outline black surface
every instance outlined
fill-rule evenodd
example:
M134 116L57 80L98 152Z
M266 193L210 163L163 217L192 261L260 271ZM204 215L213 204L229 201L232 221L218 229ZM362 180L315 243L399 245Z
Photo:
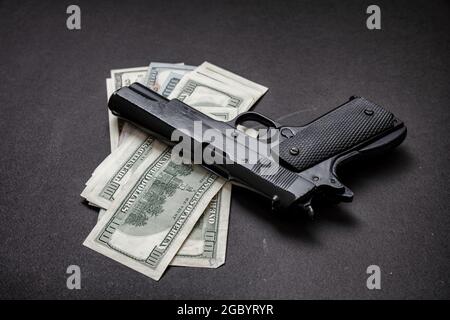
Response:
M243 1L224 2L202 1L133 1L109 2L77 1L82 10L82 30L69 32L66 27L66 7L71 3L63 1L1 1L0 6L1 72L0 91L1 111L0 124L1 150L0 298L383 298L449 298L449 146L448 131L450 98L448 89L449 55L449 3L444 1L376 1L382 11L382 31L368 31L365 26L367 1L275 1L271 2ZM354 203L318 207L319 217L312 223L303 218L282 219L269 213L269 204L250 192L234 188L226 264L217 270L185 268L170 268L158 283L83 246L82 242L96 222L96 212L83 203L79 194L94 168L109 152L105 81L110 69L145 65L151 61L182 62L199 65L204 59L271 88L255 110L287 124L302 124L346 101L353 94L363 96L386 107L406 123L409 130L407 139L399 149L383 157L349 166L342 179L355 193ZM382 272L382 290L369 291L366 287L366 267L372 264L380 265ZM82 289L71 291L66 288L66 267L71 264L80 265L82 274Z

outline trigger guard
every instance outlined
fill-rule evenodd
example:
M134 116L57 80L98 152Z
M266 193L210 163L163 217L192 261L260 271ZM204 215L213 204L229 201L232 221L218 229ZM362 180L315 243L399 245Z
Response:
M239 114L237 117L227 123L236 128L238 124L239 125L242 125L243 122L248 121L254 121L267 127L279 128L281 125L275 121L259 113L252 111L250 111Z

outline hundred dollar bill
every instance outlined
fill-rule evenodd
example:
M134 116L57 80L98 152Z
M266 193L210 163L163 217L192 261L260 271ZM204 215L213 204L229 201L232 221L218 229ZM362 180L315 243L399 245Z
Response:
M175 72L170 72L164 82L161 86L159 91L162 96L167 97L169 96L176 86L183 76L183 75L180 74Z
M185 243L176 257L171 264L176 265L206 267L217 267L224 263L230 199L231 195L231 186L226 186L217 196L213 198L203 217L196 225L192 234ZM229 120L236 114L247 110L266 92L266 88L217 67L214 71L205 70L203 75L198 75L184 82L192 86L192 81L198 79L196 85L197 89L190 92L188 103L192 103L206 113L212 109L216 112L216 117L221 106L224 108L230 105L230 99L235 98L232 106L222 112L218 118L222 120ZM140 158L144 159L147 154L138 148L139 144L127 147L118 147L121 149L112 153L109 161L100 165L106 168L103 172L112 174L99 175L101 182L91 183L96 187L91 190L92 194L89 197L89 192L83 191L83 195L92 202L107 209L116 196L121 194L120 189L143 162ZM130 125L130 136L136 137L140 135L140 143L144 143L146 138L140 131ZM185 87L178 91L180 95L186 93ZM104 199L96 199L99 195ZM207 90L202 89L206 84ZM212 106L211 101L216 101ZM174 96L175 99L181 96Z
M195 66L185 65L182 63L175 64L151 62L148 67L148 71L145 78L144 84L153 90L161 94L162 92L162 86L165 82L168 77L172 72L181 76L182 76L190 72L196 68Z
M111 70L111 80L107 80L108 98L116 90L124 86L129 85L134 82L139 82L147 85L157 91L161 84L167 77L170 73L175 72L179 77L194 69L194 66L188 66L183 63L172 64L164 63L150 63L150 67L140 67L120 69ZM110 134L111 150L115 149L121 141L126 139L126 134L122 137L121 137L124 125L123 121L119 119L108 110Z
M194 70L198 73L230 85L236 85L245 88L250 91L257 95L264 94L268 89L268 88L238 75L231 72L227 70L205 61L199 67Z
M205 62L192 72L185 75L178 83L169 96L169 100L175 98L218 120L227 121L237 116L238 114L248 110L266 92L268 88L260 85L207 62Z
M220 68L213 66L217 69L213 72L206 71L203 75L191 73L185 75L168 98L177 98L202 111L209 115L225 121L230 120L234 115L248 110L265 92L266 88ZM114 152L95 170L95 174L90 180L82 194L87 200L100 207L107 209L123 185L150 152L152 138L135 127L125 123L123 131L127 131L127 137L118 152Z
M134 68L119 69L111 70L111 79L109 82L107 79L108 98L114 91L124 86L129 85L134 82L139 82L143 83L144 78L146 74L148 67L138 67ZM115 116L108 109L109 125L110 135L111 151L115 150L119 144L119 139L123 125L123 121Z
M197 67L186 65L183 63L167 63L151 62L148 69L144 82L147 86L156 91L163 96L167 98L180 80L185 74L196 68ZM120 141L124 141L128 136L132 136L136 131L141 131L129 123L125 123L120 134Z
M126 185L119 198L113 203L93 229L85 241L84 245L154 279L158 280L182 245L212 198L224 184L224 180L199 166L191 165L178 165L171 161L171 149L156 142L151 156L145 159L144 163L140 166Z
M116 197L122 187L139 166L151 153L155 139L141 131L137 130L127 138L126 143L123 143L106 158L98 167L81 194L85 199L99 207L107 209Z
M178 266L216 268L224 264L225 260L227 239L231 193L231 183L227 182L215 197L211 200L203 214L202 214L187 238L169 265ZM98 217L99 222L108 210L100 209Z
M170 264L174 266L204 267L209 268L216 268L225 263L226 247L227 242L228 228L231 194L231 183L227 182L218 193L210 202L204 213L203 213L186 240Z

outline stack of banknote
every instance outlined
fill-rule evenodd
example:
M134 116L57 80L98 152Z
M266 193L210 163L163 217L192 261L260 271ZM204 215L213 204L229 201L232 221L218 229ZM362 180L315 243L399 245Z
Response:
M96 225L86 239L84 245L156 280L160 278L169 265L193 267L217 268L225 262L231 192L230 184L198 165L177 164L171 160L171 148L141 130L109 113L111 153L94 171L81 194L90 204L100 208L99 217ZM111 70L111 78L106 79L107 98L116 90L135 82L140 82L169 99L177 99L218 120L227 121L250 109L265 92L267 88L207 62L197 67L180 63L174 64L153 62L147 67L142 67Z

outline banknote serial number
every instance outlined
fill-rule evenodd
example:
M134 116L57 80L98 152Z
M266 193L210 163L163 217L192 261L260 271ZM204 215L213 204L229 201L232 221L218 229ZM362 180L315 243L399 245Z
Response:
M202 316L206 318L210 316L214 316L221 315L225 316L228 315L244 315L273 315L273 305L269 304L223 304L219 307L221 308L209 306L191 306L184 304L183 306L179 306L177 312L178 315L191 315Z

